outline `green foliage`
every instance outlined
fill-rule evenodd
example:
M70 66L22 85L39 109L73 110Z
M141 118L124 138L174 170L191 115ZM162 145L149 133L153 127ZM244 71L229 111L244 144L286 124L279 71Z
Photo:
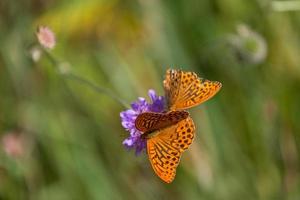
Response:
M9 156L5 151L2 142L0 153L0 199L174 199L239 200L298 199L300 195L300 105L300 67L299 12L280 12L272 10L271 1L213 0L141 1L98 0L76 1L28 1L0 1L0 137L13 132L21 133L27 141L22 155L18 157ZM197 136L191 148L184 154L174 182L168 185L160 181L153 172L146 154L138 157L123 148L122 142L128 133L121 127L119 113L126 108L105 94L97 92L87 84L59 73L62 66L69 66L73 74L111 91L128 104L140 96L146 96L150 87L163 94L162 80L166 69L170 67L194 71L202 77L220 82L224 85L219 94L201 106L190 110L197 127ZM264 38L267 48L267 56L257 63L240 56L240 49L229 43L230 36L236 33L236 26L242 23ZM31 51L36 45L35 33L37 25L47 25L56 33L57 45L51 53L59 62L52 64L44 52L38 62L31 59ZM250 39L246 46L253 54L258 46Z

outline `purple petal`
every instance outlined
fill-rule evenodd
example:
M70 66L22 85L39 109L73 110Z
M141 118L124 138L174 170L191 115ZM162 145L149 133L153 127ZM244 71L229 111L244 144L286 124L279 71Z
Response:
M141 139L137 144L135 148L136 148L136 153L135 151L136 155L139 155L145 148L146 150L146 140L145 139Z
M123 141L123 145L124 145L128 148L132 147L134 144L135 140L131 137L129 138L128 138Z
M151 111L154 112L163 112L164 110L164 106L165 108L164 103L164 99L156 99L158 100L154 101L150 108Z
M127 130L128 130L132 129L133 123L129 122L122 121L124 122L121 123L123 127Z
M157 98L156 92L152 89L151 88L148 92L148 94L152 102L153 103Z
M131 106L134 111L138 111L139 107L139 103L137 102L133 102L131 105Z

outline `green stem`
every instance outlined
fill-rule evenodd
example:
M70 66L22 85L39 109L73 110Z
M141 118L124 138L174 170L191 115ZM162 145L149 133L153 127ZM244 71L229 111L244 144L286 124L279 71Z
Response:
M105 88L99 86L81 77L74 74L67 72L69 73L59 73L63 76L71 80L74 80L86 85L87 86L91 88L95 91L106 95L110 97L120 104L126 108L128 108L131 106L121 99L115 94L111 91ZM59 66L60 64L60 62L53 57L46 49L42 48L43 50L43 51L47 57L54 66Z
M105 88L99 86L83 78L71 73L67 73L69 74L64 74L63 76L69 79L75 80L79 82L88 86L96 91L96 92L105 94L113 99L117 102L121 104L123 106L127 108L129 108L129 105L112 92L109 90Z

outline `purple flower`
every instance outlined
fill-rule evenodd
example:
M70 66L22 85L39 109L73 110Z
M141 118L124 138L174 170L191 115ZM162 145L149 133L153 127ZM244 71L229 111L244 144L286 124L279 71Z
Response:
M146 148L146 139L145 139L141 137L142 133L136 129L135 124L135 120L138 115L144 112L164 112L165 100L163 96L157 96L154 90L150 89L148 92L148 94L151 100L151 103L147 102L145 98L139 97L137 101L132 103L131 105L131 109L129 109L120 113L121 121L122 125L126 130L130 132L130 136L126 139L123 142L123 144L126 148L130 149L134 148L136 152L136 154L138 154L142 152L142 150Z

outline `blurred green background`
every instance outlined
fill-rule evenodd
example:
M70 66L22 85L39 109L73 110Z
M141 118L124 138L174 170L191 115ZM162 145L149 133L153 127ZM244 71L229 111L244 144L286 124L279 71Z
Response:
M0 164L0 199L150 199L203 199L207 200L300 199L300 63L300 15L295 4L285 7L289 1L253 0L168 0L164 1L152 0L123 1L119 0L26 0L18 1L0 0L0 131L1 137ZM61 73L61 67L101 87L107 88L129 104L140 96L146 97L148 89L153 88L162 96L165 71L170 67L196 72L199 76L223 83L223 88L216 96L204 104L190 110L197 127L196 139L191 147L183 156L174 183L165 184L154 174L146 154L136 157L133 151L127 151L121 143L129 134L121 127L119 112L126 109L106 95L95 92L91 87L79 81L67 78ZM50 52L59 62L54 65L44 53L38 61L32 59L32 52L36 46L35 32L38 25L48 25L56 34L57 46ZM13 154L9 148L17 148Z

